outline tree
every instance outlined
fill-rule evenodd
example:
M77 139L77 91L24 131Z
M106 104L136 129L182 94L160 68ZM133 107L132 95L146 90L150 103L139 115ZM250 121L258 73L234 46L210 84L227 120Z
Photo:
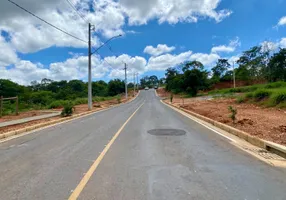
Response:
M108 95L108 84L105 82L101 80L100 81L92 82L92 95L95 96L99 96L103 97Z
M165 75L166 77L166 82L165 80L166 85L166 89L167 91L171 91L173 87L172 85L175 83L172 83L174 78L179 74L178 70L174 68L168 68L166 71Z
M227 70L230 66L230 64L229 64L227 59L219 59L216 64L216 66L211 69L213 73L213 77L220 79L221 79L226 72Z
M183 66L183 74L179 72L176 68L171 68L167 69L165 74L166 76L166 90L171 91L174 93L186 92L193 96L195 96L199 90L201 90L205 89L209 87L208 74L209 73L202 68L204 67L194 67L190 70L189 67L189 63L184 64L188 66ZM198 62L196 62L197 64L195 65L201 66Z
M206 78L205 73L197 69L191 69L193 70L189 70L185 71L183 81L183 89L192 96L196 96L198 90L203 89L206 83Z
M204 67L202 63L198 61L190 61L192 62L188 62L183 65L182 70L184 72L190 69L190 68L195 69L202 70Z
M242 55L237 62L241 68L241 69L249 71L248 72L249 76L247 77L243 77L243 80L247 79L245 78L255 79L259 79L264 78L264 74L263 73L267 63L267 57L268 53L264 51L262 51L262 47L260 46L255 46L250 49L251 50L244 51Z
M43 78L41 81L41 86L44 87L45 87L53 82L53 80L47 78Z
M161 78L160 77L159 82L160 85L165 84L166 78Z
M142 88L146 87L150 87L150 85L149 76L146 76L140 79L140 83L141 87L144 87Z
M269 72L268 80L271 81L277 81L279 80L286 81L286 48L283 48L279 50L279 52L274 54L271 58L268 66Z
M108 95L113 96L120 94L125 92L125 85L124 81L122 81L119 79L115 79L110 81L109 80L108 87Z
M155 85L158 85L158 77L154 75L150 76L149 78L150 86L151 84L154 88Z
M9 97L13 97L18 95L18 96L22 94L27 90L24 86L20 86L20 85L9 80L1 79L0 80L0 96Z
M86 95L87 89L86 85L83 81L79 80L72 80L68 82L68 87L71 88L72 91L76 93L85 93Z
M129 83L128 83L127 87L130 88L134 88L134 84L131 82Z

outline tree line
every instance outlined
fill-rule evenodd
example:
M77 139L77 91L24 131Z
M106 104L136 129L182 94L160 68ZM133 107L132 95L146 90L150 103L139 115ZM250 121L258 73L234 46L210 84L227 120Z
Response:
M219 59L210 71L206 70L202 63L198 61L190 61L178 66L167 69L165 75L166 79L165 81L167 90L176 93L184 92L189 94L195 96L199 90L209 90L216 83L233 80L233 73L235 73L236 80L246 81L250 84L253 82L258 80L267 82L286 81L286 48L281 48L274 52L262 46L255 46L244 52L242 54L236 62L237 67L233 71L228 59Z
M22 104L26 104L27 107L29 104L40 105L45 106L56 100L74 100L78 98L86 98L88 91L88 84L80 80L74 80L68 81L64 80L60 81L54 81L50 79L44 78L40 82L34 81L31 82L31 85L27 86L20 85L10 80L0 79L0 96L9 97L18 96ZM92 82L92 88L93 86L92 95L95 96L99 96L101 97L114 96L125 92L125 82L119 79L111 80L107 83L101 80L99 81Z

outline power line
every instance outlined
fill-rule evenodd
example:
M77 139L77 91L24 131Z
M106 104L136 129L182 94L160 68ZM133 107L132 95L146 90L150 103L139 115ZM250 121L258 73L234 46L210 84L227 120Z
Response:
M84 17L82 13L81 13L77 10L75 5L69 0L66 0L66 2L71 6L69 7L73 8L80 18L83 19L84 22L87 23L88 23L88 22L85 17Z
M43 19L31 12L21 6L14 2L10 0L6 0L8 1L16 6L21 9L33 16L38 19L51 26L59 31L60 31L76 39L85 43L89 43L88 42L73 35L52 24Z

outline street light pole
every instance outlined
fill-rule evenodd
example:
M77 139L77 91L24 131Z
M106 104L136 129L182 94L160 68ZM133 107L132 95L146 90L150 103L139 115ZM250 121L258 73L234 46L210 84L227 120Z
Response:
M91 25L89 22L88 29L88 109L89 111L92 110L92 83L91 66L91 55L92 57L91 48Z
M127 86L127 65L128 64L124 63L125 67L124 66L125 74L125 98L128 99L128 95Z
M139 84L138 77L138 73L136 74L137 76L137 91L139 91Z
M91 52L91 34L92 26L94 31L94 26L89 23L88 26L88 109L89 111L92 110L92 79L91 62L91 57L94 53L98 52L98 50L104 46L109 42L114 39L122 36L121 34L116 36L112 37L109 39L96 49L95 48L94 52Z
M236 88L235 74L235 70L234 63L233 61L233 80L234 88Z
M136 84L135 77L136 73L134 73L133 77L134 75L134 95L135 97L135 92Z

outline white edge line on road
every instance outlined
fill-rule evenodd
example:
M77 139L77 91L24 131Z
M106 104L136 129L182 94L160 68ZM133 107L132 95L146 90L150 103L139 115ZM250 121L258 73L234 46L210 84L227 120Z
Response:
M216 130L201 122L193 116L191 116L188 114L182 111L167 104L161 100L160 99L161 103L162 103L167 106L171 108L176 111L192 120L205 127L214 132L227 139L235 143L237 142L233 139L223 134Z
M36 132L52 127L66 123L70 122L71 121L79 119L85 117L95 114L97 114L101 112L107 111L120 106L133 102L139 96L140 92L140 89L135 98L127 102L122 103L118 105L113 106L97 111L84 115L76 117L72 119L60 122L50 125L38 128L34 130L25 132L20 134L17 134L13 136L1 139L0 140L0 144L11 140L16 139L20 137L22 137L33 133Z

